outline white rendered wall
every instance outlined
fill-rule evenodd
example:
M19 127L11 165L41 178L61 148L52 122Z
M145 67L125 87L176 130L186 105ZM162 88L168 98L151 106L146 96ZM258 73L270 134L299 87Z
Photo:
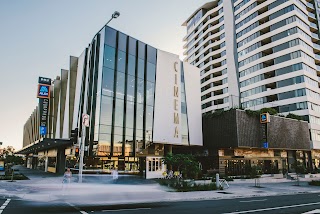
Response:
M156 143L182 145L181 130L181 78L180 63L179 56L162 51L158 50L157 54L156 77L154 118L153 141ZM179 98L174 97L175 74L177 74L177 81L179 88ZM174 112L179 112L179 124L174 124ZM174 111L174 104L176 98L178 105L177 107L178 111ZM179 131L178 137L174 137L176 126ZM174 70L176 65L177 72Z
M200 77L200 72L198 68L189 64L185 62L183 64L184 70L185 88L187 108L188 121L189 135L189 141L190 145L196 145L203 146L202 133L202 121L201 104L201 100Z

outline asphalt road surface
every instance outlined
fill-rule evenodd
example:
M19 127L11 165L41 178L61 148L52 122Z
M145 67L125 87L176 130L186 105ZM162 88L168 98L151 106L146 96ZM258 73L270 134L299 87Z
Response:
M57 213L62 214L66 213L70 214L77 213L85 214L94 213L102 214L111 213L123 214L127 213L132 214L170 214L172 213L177 214L181 213L186 214L190 213L203 214L237 214L254 213L269 214L286 213L291 214L300 213L320 213L320 195L319 194L302 194L278 196L243 198L214 200L177 202L170 202L146 204L122 205L106 206L102 205L98 206L76 206L64 201L58 201L47 203L34 202L22 200L15 198L8 199L6 198L0 197L0 214L36 214Z

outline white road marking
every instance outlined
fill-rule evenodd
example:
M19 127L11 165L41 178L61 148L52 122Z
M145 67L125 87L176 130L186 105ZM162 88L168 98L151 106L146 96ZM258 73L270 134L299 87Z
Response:
M315 202L317 203L312 203L302 204L286 206L276 207L260 209L244 211L235 212L227 213L223 213L226 214L237 214L250 213L266 211L272 210L276 210L289 208L300 207L305 206L318 205L320 204L320 202Z
M89 214L87 212L83 211L82 212L79 208L72 204L68 202L64 202L66 203L70 206L77 210L78 211L82 214Z
M6 207L9 203L11 200L12 199L7 199L0 208L0 214L1 214Z
M265 201L268 199L262 199L260 200L253 200L243 201L239 201L243 203L256 202Z
M130 209L125 209L111 210L102 210L102 212L114 212L129 211L144 210L149 210L152 208L134 208Z
M307 212L301 214L319 214L320 213L320 209L315 209L317 210L314 210Z

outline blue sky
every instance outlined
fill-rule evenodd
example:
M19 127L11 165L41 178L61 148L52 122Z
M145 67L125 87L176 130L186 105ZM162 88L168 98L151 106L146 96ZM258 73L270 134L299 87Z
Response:
M162 50L182 55L183 37L187 30L181 25L195 10L210 0L105 0L56 0L52 1L34 0L1 0L0 5L0 97L1 101L0 110L1 114L0 131L0 142L4 142L4 146L11 145L20 150L22 146L23 125L37 104L36 92L38 76L53 78L60 74L62 68L68 69L69 55L79 56L95 34L109 19L112 13L116 10L121 13L120 17L112 21L109 25L119 30Z

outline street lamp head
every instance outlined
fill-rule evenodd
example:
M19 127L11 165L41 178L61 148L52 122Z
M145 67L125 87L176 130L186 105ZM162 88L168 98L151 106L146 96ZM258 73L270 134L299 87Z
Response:
M118 18L120 16L120 12L116 11L112 14L112 18Z

